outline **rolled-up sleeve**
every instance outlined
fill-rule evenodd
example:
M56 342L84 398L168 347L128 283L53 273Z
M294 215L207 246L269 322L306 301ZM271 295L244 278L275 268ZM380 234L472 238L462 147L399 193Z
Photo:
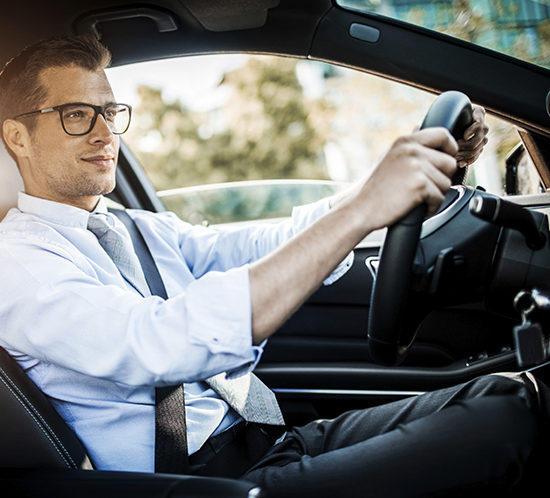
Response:
M251 345L251 306L248 265L223 272L210 272L200 279L190 284L187 291L188 298L185 304L187 308L187 323L190 345L201 348L207 348L210 355L221 355L222 359L225 354L236 358L242 357L242 364L237 367L225 368L231 376L239 376L253 369L259 361L264 345L257 346Z

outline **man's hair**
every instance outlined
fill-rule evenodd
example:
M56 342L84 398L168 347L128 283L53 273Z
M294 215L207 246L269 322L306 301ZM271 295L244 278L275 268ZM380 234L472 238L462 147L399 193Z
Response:
M104 69L110 64L111 55L108 49L92 36L83 35L58 37L40 41L26 48L6 64L0 73L0 133L4 141L1 128L5 120L27 112L37 110L44 104L47 90L40 84L39 75L43 70L54 67L66 67L74 65L92 71ZM28 130L33 131L34 120L30 119L27 124ZM9 153L14 157L12 151L6 146Z

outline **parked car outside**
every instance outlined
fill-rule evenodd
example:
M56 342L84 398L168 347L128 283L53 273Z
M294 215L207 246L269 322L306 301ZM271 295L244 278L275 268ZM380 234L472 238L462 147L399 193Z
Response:
M159 191L158 195L168 210L174 212L182 219L194 224L213 225L261 220L271 220L283 218L289 216L293 207L314 202L333 195L344 189L349 184L330 181L312 180L256 180L258 181L232 182L220 184L210 184L202 186L182 187L174 189Z

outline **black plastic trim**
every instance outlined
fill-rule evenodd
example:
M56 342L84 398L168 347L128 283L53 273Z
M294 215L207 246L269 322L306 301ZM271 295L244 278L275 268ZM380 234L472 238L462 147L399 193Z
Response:
M149 210L155 212L164 212L165 208L162 202L158 197L155 189L139 163L127 145L121 139L121 144L116 174L117 185L113 194L109 197L128 208L143 209Z
M369 363L341 364L337 363L329 364L311 364L307 365L295 363L279 364L260 364L256 370L256 374L272 389L284 388L305 389L362 389L392 391L427 391L455 385L481 375L497 371L512 370L517 370L515 353L511 351L490 357L486 360L468 365L467 360L457 361L448 366L436 368L406 367L385 367Z

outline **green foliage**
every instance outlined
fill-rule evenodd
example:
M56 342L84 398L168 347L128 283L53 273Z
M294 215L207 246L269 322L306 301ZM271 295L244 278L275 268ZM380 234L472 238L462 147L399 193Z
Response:
M305 99L295 73L296 60L252 57L244 66L226 74L222 82L230 91L229 102L221 109L205 112L192 111L180 102L166 102L159 90L145 86L139 88L140 103L135 110L135 125L127 140L143 165L156 188L160 190L183 186L231 181L276 178L327 178L322 157L322 149L326 139L311 124L308 116L311 111L328 112L322 101ZM153 149L143 146L143 139L157 142Z

